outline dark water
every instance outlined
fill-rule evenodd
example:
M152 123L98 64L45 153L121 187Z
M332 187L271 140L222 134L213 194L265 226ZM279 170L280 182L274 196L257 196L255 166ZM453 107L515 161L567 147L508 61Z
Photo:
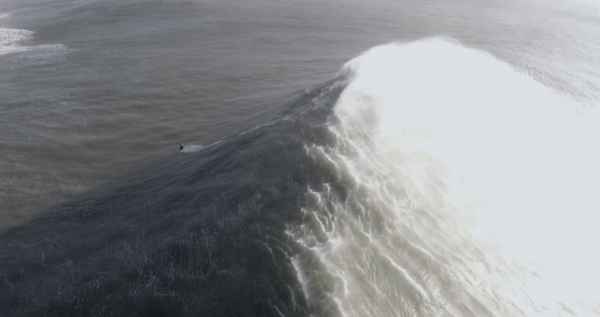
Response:
M600 277L597 266L600 255L593 249L596 202L598 152L589 147L597 141L597 117L593 111L600 97L600 39L597 35L600 17L595 6L581 2L405 1L398 2L308 1L23 1L0 2L0 291L0 316L463 316L600 315L600 305L593 296L598 286L576 283ZM495 156L493 173L518 177L534 163L535 191L523 180L488 177L484 187L493 191L507 183L526 184L498 196L500 216L486 217L452 191L446 166L476 160L480 152L436 150L408 151L413 126L437 126L450 137L466 126L474 129L453 139L470 139L470 135L488 135L487 155L525 149L519 156ZM386 66L380 68L365 58L341 70L342 65L373 46L394 42L409 43L436 36L456 39L466 47L437 40L420 48L386 48L366 55ZM552 267L555 254L531 255L516 246L542 244L542 248L558 245L559 255L578 246L564 266L579 266L580 275L563 275L564 267ZM451 112L427 107L424 120L416 114L428 104L397 102L399 111L388 108L399 96L448 96L433 100ZM584 121L579 125L561 117L553 121L538 107L532 115L523 108L531 104L556 107ZM561 228L557 239L527 225L533 218ZM498 120L481 127L476 109L486 109ZM428 122L437 112L461 122L444 131L447 120ZM537 204L548 183L548 193L564 193L565 201L553 199ZM538 159L558 146L563 154L542 165ZM386 121L390 117L407 129L391 133ZM559 285L564 292L542 293L546 285ZM520 205L504 215L503 203ZM430 74L431 69L444 70L420 81L419 74ZM474 49L489 52L480 62ZM452 73L454 65L464 65L465 72ZM408 55L415 61L400 68ZM536 208L553 211L542 217ZM178 142L187 146L178 153Z
M308 315L311 311L302 297L292 268L288 261L290 255L300 251L284 234L285 226L301 221L299 209L303 199L299 194L308 183L314 183L332 176L319 176L303 149L303 139L322 139L325 105L306 114L317 92L310 94L296 94L288 99L292 109L269 125L239 136L232 137L194 153L167 156L142 172L107 185L84 198L62 207L23 228L3 235L3 268L13 268L5 271L2 299L3 310L14 315L35 315L43 311L52 315L174 315L276 315L278 309L288 315Z

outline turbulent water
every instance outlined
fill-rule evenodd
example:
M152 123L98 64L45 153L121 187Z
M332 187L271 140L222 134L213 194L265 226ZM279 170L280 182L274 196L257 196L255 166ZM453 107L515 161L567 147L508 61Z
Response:
M0 316L600 316L600 215L600 113L600 10L597 2L573 0L550 1L442 0L420 1L219 1L3 0L0 9Z

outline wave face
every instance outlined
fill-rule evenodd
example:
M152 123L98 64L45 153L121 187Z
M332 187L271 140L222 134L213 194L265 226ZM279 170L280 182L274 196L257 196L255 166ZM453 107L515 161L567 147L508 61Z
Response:
M447 40L436 39L406 44L391 44L373 48L344 65L336 80L281 101L279 117L256 128L206 146L192 146L133 175L117 180L24 226L0 236L1 310L8 316L108 316L531 316L592 315L600 313L597 300L598 286L589 281L598 280L598 253L589 241L597 241L592 211L598 207L599 153L589 145L598 138L597 113L575 113L569 101L489 55Z
M302 251L285 233L287 226L300 226L302 221L300 206L304 205L304 192L322 181L322 173L305 152L306 140L325 140L327 131L325 120L337 92L326 87L292 95L282 103L282 114L276 119L254 129L205 147L189 145L184 151L166 158L141 172L114 182L80 200L61 207L44 217L1 236L0 265L3 279L0 288L0 309L4 316L63 316L67 315L120 316L249 316L309 315L314 309L307 305L291 259Z

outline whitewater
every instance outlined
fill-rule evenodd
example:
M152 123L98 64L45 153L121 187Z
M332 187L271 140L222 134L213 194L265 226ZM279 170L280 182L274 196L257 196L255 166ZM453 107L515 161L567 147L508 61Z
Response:
M373 48L346 64L340 73L346 86L335 106L329 125L332 140L329 146L307 146L308 154L328 170L336 171L337 181L349 191L344 201L330 193L330 183L308 190L314 201L304 209L312 226L290 229L289 234L317 257L335 286L332 295L344 316L434 315L439 316L557 316L566 315L591 316L597 314L599 252L593 242L599 239L596 227L600 170L597 164L600 153L593 145L597 142L599 118L596 111L577 112L570 101L484 52L466 48L454 41L433 39L407 44L391 44ZM321 276L310 276L302 280L321 280Z

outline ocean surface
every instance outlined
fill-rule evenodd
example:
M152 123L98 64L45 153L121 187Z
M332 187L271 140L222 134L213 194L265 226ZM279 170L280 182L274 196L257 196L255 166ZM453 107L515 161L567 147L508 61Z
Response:
M600 316L600 2L578 0L326 0L0 0L0 316Z

